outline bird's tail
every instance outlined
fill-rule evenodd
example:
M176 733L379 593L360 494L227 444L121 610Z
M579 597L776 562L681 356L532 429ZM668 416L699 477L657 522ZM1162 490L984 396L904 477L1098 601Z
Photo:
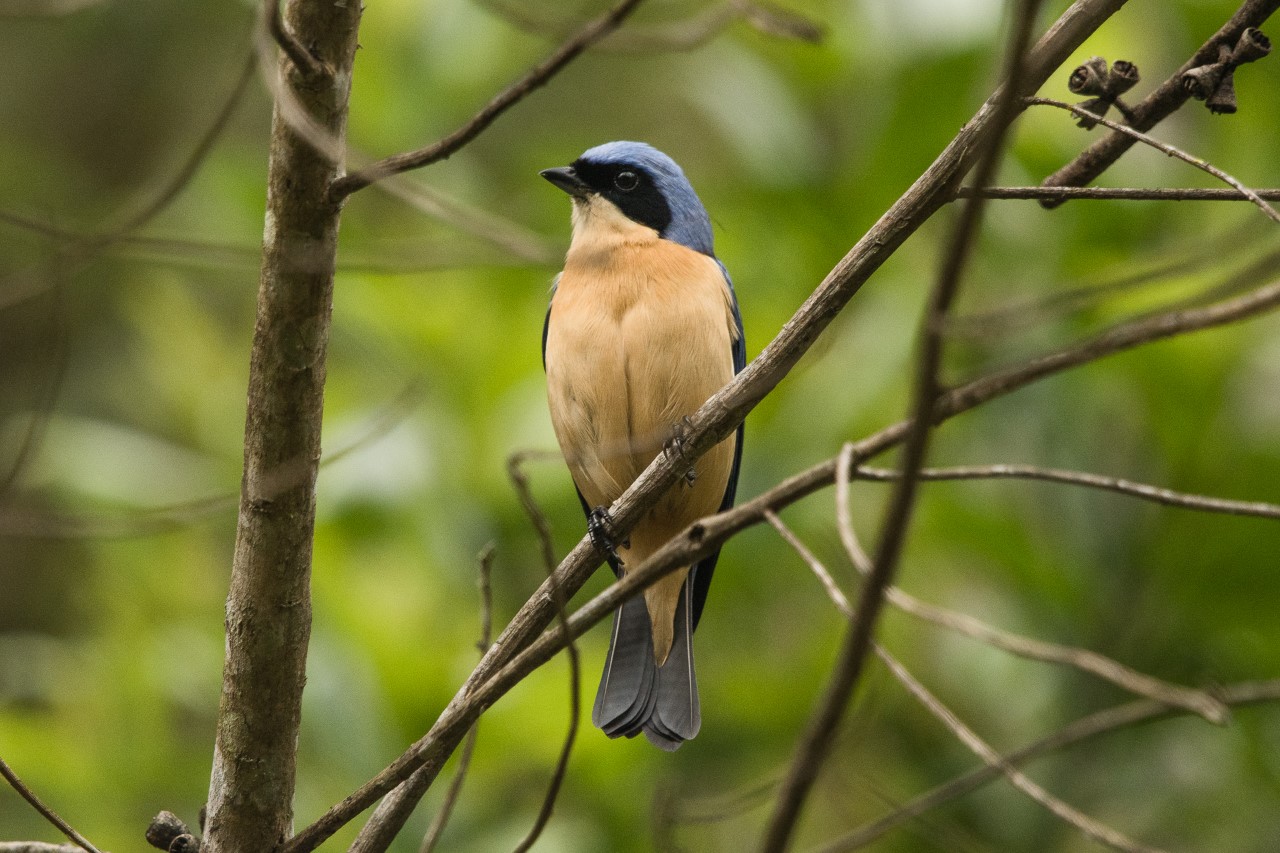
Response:
M632 737L642 732L651 743L667 751L673 751L698 733L701 721L697 686L692 653L691 586L686 579L677 608L672 649L661 668L655 664L649 615L642 594L631 598L616 611L609 650L592 714L593 723L610 737Z

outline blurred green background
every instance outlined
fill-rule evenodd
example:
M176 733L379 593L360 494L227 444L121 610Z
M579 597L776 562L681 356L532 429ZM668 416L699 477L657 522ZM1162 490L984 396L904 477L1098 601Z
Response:
M550 285L568 239L568 201L536 175L607 139L646 139L682 163L714 218L718 253L734 276L753 357L860 235L932 160L991 89L1004 27L997 0L795 0L788 6L826 28L818 46L762 33L741 20L686 50L662 41L713 6L652 0L618 38L580 59L448 161L350 199L343 217L328 386L313 579L315 614L295 811L301 827L379 770L424 732L475 663L479 619L476 553L494 541L495 620L501 626L543 577L535 538L504 473L511 451L556 447L546 412L538 341ZM193 822L206 794L223 653L222 612L231 560L270 123L270 94L256 77L209 156L172 204L137 233L92 252L11 220L0 221L0 743L0 756L103 850L139 850L149 817L166 808ZM925 486L899 580L910 592L1016 631L1096 650L1156 676L1195 686L1280 676L1275 522L1198 514L1060 486L993 482ZM95 233L143 208L181 168L227 98L251 49L254 4L209 0L88 2L0 5L0 211L77 232ZM753 529L726 547L697 640L704 731L674 756L583 727L542 851L734 851L755 845L777 779L830 668L843 624L809 571L769 528ZM1080 468L1228 498L1280 501L1280 319L1269 317L1144 348L1038 384L943 426L931 454L937 464L1020 462ZM947 353L950 381L1017 360L1177 299L1259 283L1278 271L1276 227L1248 204L1076 202L1053 211L1012 200L991 205L958 312L972 315L1156 271L1148 280L1060 307L962 327ZM1032 765L1030 775L1074 805L1143 841L1183 851L1280 850L1280 707L1241 709L1227 729L1184 718L1110 735ZM353 162L419 146L453 129L601 2L368 0L353 87L349 137ZM879 271L788 379L750 417L740 495L749 497L903 415L918 313L955 211L944 210ZM877 665L873 668L811 801L795 849L811 849L977 763ZM1022 661L888 612L883 641L990 743L1009 749L1127 697L1078 673ZM535 816L567 725L566 663L554 660L484 716L472 769L441 850L510 850ZM1000 782L885 836L875 851L1077 851L1096 847ZM1157 131L1254 186L1279 186L1280 64L1273 57L1238 72L1239 114L1217 117L1193 103ZM1042 91L1066 100L1069 69L1092 54L1138 63L1143 97L1233 13L1233 2L1132 0ZM1060 112L1040 107L1021 118L1001 183L1036 183L1093 138ZM563 553L585 532L564 465L547 459L527 468ZM1211 177L1153 151L1136 149L1104 177L1109 186L1212 186ZM840 553L828 491L783 513L849 590L855 575ZM57 837L12 791L0 787L0 840ZM857 528L873 542L886 487L860 483L853 490ZM607 638L602 627L582 640L586 714ZM444 785L417 813L395 850L415 851Z

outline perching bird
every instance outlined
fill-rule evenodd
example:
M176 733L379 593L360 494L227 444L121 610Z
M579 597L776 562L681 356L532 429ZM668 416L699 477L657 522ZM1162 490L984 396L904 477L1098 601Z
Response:
M714 254L710 218L679 166L670 157L643 143L618 141L591 148L568 167L543 170L541 175L571 196L573 233L564 268L555 283L543 333L543 355L552 423L595 539L605 530L608 508L679 432L685 420L745 366L745 348L740 313L727 271ZM690 640L701 614L719 552L670 574L619 608L593 711L592 722L610 737L644 735L668 752L698 734L701 718ZM609 561L620 576L635 568L692 521L733 505L741 456L743 428L711 449L619 543Z

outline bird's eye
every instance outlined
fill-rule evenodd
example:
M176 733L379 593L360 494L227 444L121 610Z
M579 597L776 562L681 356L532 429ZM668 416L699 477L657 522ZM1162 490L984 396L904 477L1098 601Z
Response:
M624 192L629 192L635 189L639 184L639 177L635 172L627 170L619 172L614 179L615 186L620 190Z

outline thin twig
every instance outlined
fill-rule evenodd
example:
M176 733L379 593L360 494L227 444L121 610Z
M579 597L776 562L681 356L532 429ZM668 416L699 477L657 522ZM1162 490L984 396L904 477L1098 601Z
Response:
M454 810L467 774L478 734L479 719L470 728L460 750L458 763L453 777L437 812L420 845L420 853L432 853L436 846ZM481 628L477 648L481 655L487 652L491 642L492 626L492 586L491 582L492 564L496 551L496 543L490 542L483 548L478 556L481 609Z
M1139 700L1089 714L1053 733L1003 756L1003 764L1020 766L1039 756L1059 751L1097 736L1152 721L1178 716L1183 710L1150 700ZM815 853L846 853L863 848L895 828L948 802L971 793L1001 776L999 768L985 765L924 793L885 816L865 825L825 845ZM1280 679L1268 681L1236 683L1218 689L1219 698L1230 707L1280 701Z
M280 7L281 0L264 0L263 13L267 31L297 69L304 79L312 80L331 75L334 70L304 46L289 29L283 20Z
M906 434L902 456L903 479L897 483L886 512L871 571L865 579L856 610L847 629L835 665L821 699L803 733L765 829L761 850L765 853L781 853L786 849L822 765L830 754L839 723L859 681L884 598L884 590L891 585L905 542L917 492L917 474L925 459L941 385L939 374L945 340L946 318L955 299L981 219L983 200L976 197L965 202L924 313L911 402L912 426ZM1017 95L1021 88L1039 0L1025 0L1017 5L1005 53L1002 78L1005 82L994 104L995 115L988 130L978 142L982 149L975 169L974 186L985 187L993 179L1009 127L1021 108Z
M1052 186L991 187L980 190L966 186L957 190L956 199L979 197L996 200L1037 199L1063 199L1178 201L1254 201L1250 196L1240 190L1215 188L1131 188ZM1254 197L1268 201L1280 201L1280 189L1269 188L1252 190Z
M1069 666L1109 682L1126 691L1188 710L1215 724L1226 724L1230 711L1210 693L1185 687L1144 674L1089 649L1067 646L1007 632L968 615L925 602L894 586L885 591L886 600L902 612L1024 658L1059 665ZM851 562L862 576L869 574L872 562L861 547L849 513L849 485L852 466L853 444L847 443L837 458L836 487L837 523L842 543ZM922 479L929 479L926 469L921 472Z
M526 853L534 845L549 821L560 789L567 773L568 763L577 734L580 717L580 662L578 650L570 634L563 591L553 586L553 594L570 664L570 723L556 767L534 824L513 853ZM508 458L508 472L522 504L539 537L544 564L548 579L554 576L556 565L552 535L549 522L534 498L522 465L528 454L519 451Z
M1230 514L1280 520L1280 505L1262 502L1241 501L1176 491L1130 480L1078 471L1014 464L996 464L980 466L962 466L921 470L920 479L932 481L995 479L1029 479L1068 484L1109 491L1170 506L1205 512ZM860 466L853 474L856 479L890 482L898 479L902 475L898 471Z
M1233 187L1262 210L1272 220L1280 223L1280 214L1265 201L1254 191L1229 174L1204 160L1135 129L1090 112L1078 106L1054 99L1039 97L1032 97L1025 100L1028 105L1038 105L1051 106L1068 111L1078 116L1092 120L1154 148L1171 157L1177 158L1210 174Z
M621 0L615 7L588 23L571 38L564 42L545 60L497 95L461 127L435 143L419 150L390 156L368 167L336 179L330 187L330 200L338 201L386 176L418 168L449 157L477 136L503 113L549 80L595 42L617 28L638 6L641 0Z
M83 850L80 846L36 841L0 841L0 853L79 853Z
M24 799L42 816L77 846L88 853L102 853L97 848L41 800L21 779L4 760L0 757L0 774L20 796Z
M1218 60L1218 46L1223 43L1234 45L1247 27L1259 27L1280 5L1280 0L1246 0L1228 22L1196 51L1194 55L1149 95L1132 108L1128 121L1131 128L1146 132L1184 105L1190 97L1182 83L1183 75L1189 70ZM1121 132L1112 132L1094 143L1043 182L1045 186L1085 185L1094 180L1119 159L1136 142L1134 138ZM1061 204L1062 200L1044 200L1042 205L1052 207Z
M825 566L781 519L773 510L765 510L763 514L765 519L799 555L819 580L827 594L841 614L847 619L851 619L855 613L853 607L844 593Z
M1017 769L974 732L882 647L877 644L874 648L875 653L900 683L965 745L987 764L1003 775L1012 785L1059 818L1092 839L1107 846L1130 853L1157 853L1157 849L1136 842L1114 829L1101 823L1054 796Z

